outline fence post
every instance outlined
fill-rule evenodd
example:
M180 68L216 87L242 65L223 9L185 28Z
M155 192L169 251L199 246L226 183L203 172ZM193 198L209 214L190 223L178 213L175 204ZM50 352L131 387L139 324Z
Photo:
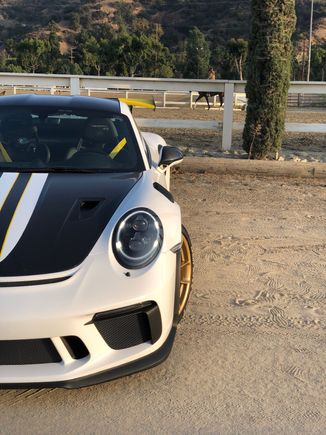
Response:
M80 78L76 76L72 76L71 78L70 76L70 95L74 96L75 95L80 95Z
M232 83L226 83L225 86L224 109L223 127L222 148L224 150L231 150L232 140L233 115L233 106L234 84Z
M301 105L302 99L302 94L299 93L298 96L298 106L300 109Z
M238 104L238 93L235 93L234 96L234 107L237 108Z
M193 105L193 91L190 91L190 109L192 109Z
M164 90L163 95L163 106L165 109L166 105L166 93Z

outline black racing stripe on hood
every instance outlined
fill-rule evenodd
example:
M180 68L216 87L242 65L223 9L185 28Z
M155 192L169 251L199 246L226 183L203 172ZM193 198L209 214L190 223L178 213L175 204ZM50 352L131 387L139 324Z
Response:
M9 193L6 199L0 212L0 253L2 249L11 223L18 205L23 194L31 178L31 174L24 174L19 175Z
M0 277L23 276L56 273L71 269L81 264L88 255L98 240L117 208L142 175L138 173L126 174L108 174L104 173L88 174L57 173L49 175L31 218L24 233L14 249L4 261L0 262Z

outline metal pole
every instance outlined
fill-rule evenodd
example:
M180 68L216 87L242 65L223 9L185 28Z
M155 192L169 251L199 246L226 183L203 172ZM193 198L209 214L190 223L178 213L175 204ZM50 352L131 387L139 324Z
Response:
M311 10L310 27L309 46L308 66L307 80L308 82L310 81L311 67L311 58L312 44L313 28L313 24L314 6L314 0L311 0Z
M233 113L234 91L234 87L235 89L234 83L226 83L225 86L224 109L223 127L222 146L222 150L230 150L232 145L232 139L233 117Z

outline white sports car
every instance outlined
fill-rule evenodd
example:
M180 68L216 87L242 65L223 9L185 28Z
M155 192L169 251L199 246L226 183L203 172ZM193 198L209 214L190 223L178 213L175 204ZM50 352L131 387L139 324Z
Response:
M170 192L170 167L182 160L182 153L176 148L168 146L159 135L139 132L127 104L114 99L106 100L84 97L50 97L25 95L0 98L0 383L1 387L80 387L105 381L151 367L163 361L171 350L177 325L183 314L190 294L192 277L192 257L189 237L181 222L180 209Z

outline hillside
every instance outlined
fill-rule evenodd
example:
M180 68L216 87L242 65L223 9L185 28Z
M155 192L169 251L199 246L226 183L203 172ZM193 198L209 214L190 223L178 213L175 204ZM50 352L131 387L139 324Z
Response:
M134 17L144 21L149 20L152 25L159 24L163 31L163 42L172 49L178 47L187 35L191 27L196 26L202 30L211 42L222 46L230 37L249 37L250 0L127 0L123 1L103 0L0 0L0 40L11 38L20 38L27 34L41 34L48 29L50 23L56 23L58 32L62 35L63 39L69 41L70 36L82 28L89 28L101 22L113 23L116 15L122 16L127 23ZM315 15L315 37L319 40L326 39L326 2L322 0L317 0ZM296 0L298 19L297 37L308 30L310 14L310 0Z

